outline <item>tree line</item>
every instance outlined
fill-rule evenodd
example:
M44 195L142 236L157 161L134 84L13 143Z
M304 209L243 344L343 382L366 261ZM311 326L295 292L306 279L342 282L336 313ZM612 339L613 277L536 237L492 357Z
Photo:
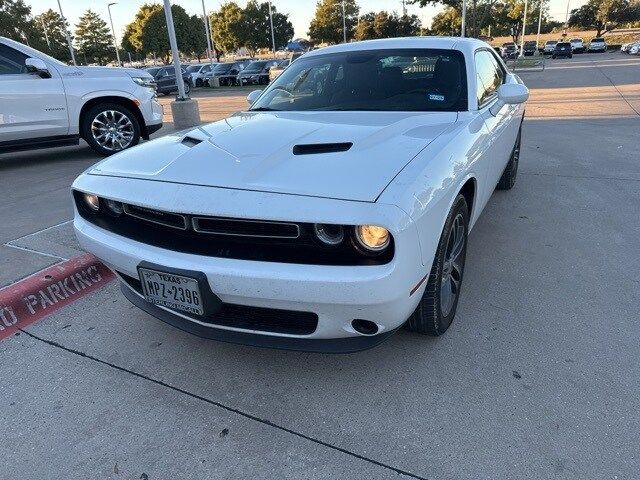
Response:
M461 26L461 13L462 0L407 0L420 6L444 5L445 9L434 17L430 27L424 27L417 16L385 11L361 13L357 0L318 0L308 31L309 42L316 45L341 43L346 37L347 41L422 35L459 35ZM57 13L51 9L34 16L24 0L0 0L0 34L26 43L63 61L71 61L65 35L65 29L71 33L78 60L85 63L106 63L114 60L116 56L111 32L105 20L89 8L82 16L72 30ZM261 50L270 50L272 46L269 3L265 1L249 0L243 9L234 1L226 1L208 17L214 54L219 59L221 55L244 49L253 57ZM120 51L127 60L127 53L137 59L154 57L166 63L171 59L163 5L156 3L148 3L141 6L119 40ZM514 35L514 41L522 28L524 0L467 0L466 35L472 37ZM596 30L598 36L622 25L636 26L640 19L640 0L589 0L585 5L571 11L568 26ZM206 29L204 19L197 15L189 15L180 5L172 5L172 11L179 48L184 55L200 59L207 56ZM542 8L542 33L550 32L563 24L551 21L548 14L548 0L530 0L526 28L529 33L537 30L538 16ZM281 13L272 4L272 12L275 47L281 49L293 39L294 29L288 15Z

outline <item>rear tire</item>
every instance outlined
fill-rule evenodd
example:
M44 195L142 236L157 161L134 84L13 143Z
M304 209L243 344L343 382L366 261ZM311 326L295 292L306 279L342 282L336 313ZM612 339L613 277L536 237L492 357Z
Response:
M496 187L499 190L510 190L514 185L516 180L519 162L521 139L521 128L520 128L511 156Z
M101 155L106 156L113 154L138 144L141 136L141 127L135 114L128 108L116 103L101 103L90 108L82 117L80 128L82 136L92 149Z
M434 259L432 267L424 293L416 309L406 322L405 327L410 331L431 336L438 336L443 334L449 327L454 319L460 294L463 277L467 245L468 220L469 214L467 204L464 195L458 194L450 211L445 224Z

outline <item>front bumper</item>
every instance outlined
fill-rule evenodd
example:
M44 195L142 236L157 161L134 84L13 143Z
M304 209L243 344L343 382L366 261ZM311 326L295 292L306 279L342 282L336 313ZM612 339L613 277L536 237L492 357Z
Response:
M393 206L304 197L291 214L295 221L329 221L322 213L330 211L336 223L356 223L355 218L388 226L394 236L395 256L389 264L369 266L308 265L252 261L187 254L140 243L99 228L76 214L74 226L80 245L121 274L137 278L137 267L142 262L204 273L211 289L224 303L262 308L315 313L318 317L317 328L309 335L297 335L207 324L175 311L150 304L127 285L127 298L147 312L175 326L201 336L254 345L317 351L354 351L376 345L402 325L415 309L425 287L424 283L412 294L414 287L424 278L430 267L422 264L420 247L415 226L402 211ZM181 198L192 206L174 206L174 211L200 213L195 205L209 209L207 213L222 216L235 216L223 208L243 211L244 218L261 218L259 212L292 211L290 196L249 192L233 192L207 187L192 187L191 195L175 194L172 189L185 191L180 186L163 185L162 192L154 191L154 182L104 178L87 175L80 177L91 181L73 187L126 202L119 194L117 186L123 184L139 185L137 198L157 197L151 201L155 208L167 208L161 203ZM377 323L379 333L369 336L358 333L350 324L356 318ZM314 211L321 212L319 218L302 217ZM99 178L104 192L90 184ZM212 204L202 206L202 201L208 201Z

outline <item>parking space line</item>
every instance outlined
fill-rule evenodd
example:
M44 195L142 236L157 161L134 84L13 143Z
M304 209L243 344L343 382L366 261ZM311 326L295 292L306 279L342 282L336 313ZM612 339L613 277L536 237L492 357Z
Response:
M42 252L25 247L14 245L9 242L10 243L5 243L4 246L20 250L27 252L32 253L57 259L63 261L65 261L69 259L67 258L56 255L48 253Z
M50 346L61 349L67 352L101 364L150 382L222 409L228 412L236 414L259 423L276 429L313 443L330 449L394 472L399 475L419 480L428 480L428 478L423 476L418 475L346 449L322 440L275 423L271 421L229 406L159 380L104 360L83 352L65 346L57 342L43 338L30 332L20 329L21 332L34 339L42 342Z
M55 264L0 290L0 340L7 338L23 328L43 318L65 306L104 286L114 278L114 274L92 254L85 254L80 256Z
M42 229L14 239L11 240L7 243L13 242L27 238L47 231L56 228L73 222L73 219L71 219Z

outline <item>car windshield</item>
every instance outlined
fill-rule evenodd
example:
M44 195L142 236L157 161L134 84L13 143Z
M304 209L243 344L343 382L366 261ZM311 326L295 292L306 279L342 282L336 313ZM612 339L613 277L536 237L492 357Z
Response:
M594 38L590 41L595 42L604 42L604 39L602 38Z
M186 72L189 73L194 73L199 72L203 65L191 65L186 68Z
M266 65L269 62L265 61L258 61L256 62L251 63L245 68L244 72L248 73L251 72L258 72L264 69Z
M213 71L215 73L225 73L229 71L233 65L233 63L223 63L216 66Z
M578 38L573 38L575 39L571 39L570 42L575 42L573 43L582 42L582 39Z
M559 43L555 46L557 47L561 47L559 48L565 47L569 47L570 45L570 43L564 42L563 43Z
M156 75L161 68L162 67L152 67L154 68L150 68L146 69L146 72L153 76L157 76Z
M461 111L467 108L467 90L464 58L460 51L451 50L419 49L393 49L334 53L300 58L290 65L267 89L252 106L251 111Z
M559 42L555 41L547 41L546 44L549 45L555 45Z

